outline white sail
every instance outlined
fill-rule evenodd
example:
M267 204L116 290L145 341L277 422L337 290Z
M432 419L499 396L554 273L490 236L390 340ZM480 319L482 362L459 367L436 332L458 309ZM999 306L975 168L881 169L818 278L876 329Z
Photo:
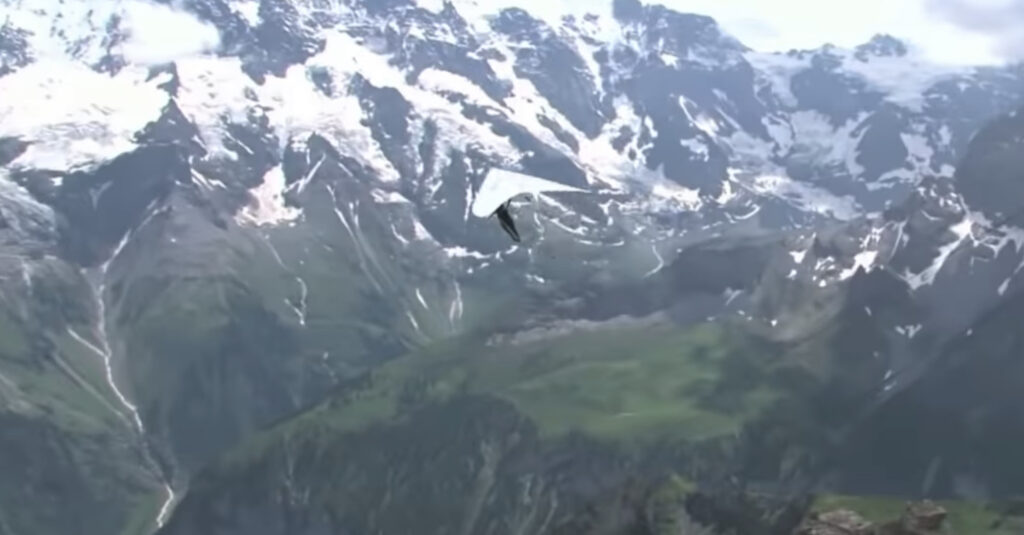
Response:
M497 208L513 197L522 194L535 194L545 192L585 192L586 190L529 175L496 168L492 168L485 177L472 205L472 212L474 216L484 218L491 216Z

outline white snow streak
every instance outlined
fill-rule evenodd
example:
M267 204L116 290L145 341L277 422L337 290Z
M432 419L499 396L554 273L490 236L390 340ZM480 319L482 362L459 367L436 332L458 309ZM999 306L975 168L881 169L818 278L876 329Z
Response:
M657 248L656 244L651 244L651 249L657 263L655 267L651 270L645 274L643 278L647 278L657 273L663 269L665 265L664 260Z
M962 220L958 223L949 229L955 234L956 238L948 243L940 247L938 255L929 267L917 274L913 274L908 271L904 276L911 288L916 290L922 287L933 283L937 274L945 264L949 257L971 234L973 222L969 214L965 214Z
M463 313L463 303L460 285L458 281L454 281L455 296L449 308L449 320L454 330L457 321L461 320Z
M337 217L342 224L351 239L360 266L375 289L382 294L384 293L383 288L376 278L370 271L366 256L368 255L363 249L363 243L351 226L347 218L338 205L338 200L333 186L327 184L327 188L331 195L332 201L332 207Z
M297 306L289 297L284 299L285 304L295 313L301 327L306 327L308 287L304 279L287 266L269 236L264 234L262 237L264 242L267 246L276 262L280 267L293 276L299 287L300 293L300 298Z
M104 289L101 285L99 288L94 288L94 303L97 307L98 320L94 328L99 345L94 344L83 337L72 328L68 328L68 333L78 342L100 357L104 365L106 379L109 387L123 408L127 410L138 433L144 435L145 429L136 406L130 402L115 381L112 366L112 351L109 344L105 316L105 305L102 295Z
M156 519L157 527L162 528L165 524L167 518L170 512L176 498L176 495L173 489L166 481L164 484L164 489L167 494L167 498L162 505Z
M326 155L320 158L317 162L301 180L297 184L297 189L298 193L302 193L308 185L311 180L316 174L326 159Z
M293 306L295 312L298 317L300 326L305 327L306 323L307 298L308 294L308 287L305 281L301 278L296 276L296 281L299 285L300 289L300 300L298 306Z
M414 316L411 311L406 310L406 315L410 322L414 328L418 333L423 334L423 333L418 322Z

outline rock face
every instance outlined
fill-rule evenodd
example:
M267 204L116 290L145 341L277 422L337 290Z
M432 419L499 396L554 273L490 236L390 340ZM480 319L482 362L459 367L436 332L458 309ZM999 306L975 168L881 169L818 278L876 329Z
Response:
M1008 451L998 446L1015 440L1022 410L1017 400L999 393L1020 379L1016 336L1003 330L1019 312L1020 299L1013 289L1021 261L1017 227L988 219L996 216L966 198L974 180L987 180L966 170L978 168L975 154L996 154L1010 146L1021 149L1020 131L1007 130L1003 120L980 132L964 162L973 162L957 172L957 181L944 187L962 200L931 203L920 217L911 216L905 229L918 228L907 240L905 263L917 263L909 253L921 244L923 252L935 246L922 245L932 239L948 257L931 287L918 289L918 310L925 310L938 330L929 336L927 322L915 336L921 353L933 355L906 369L913 381L892 387L877 412L872 412L848 449L850 463L890 478L899 472L906 483L897 493L923 489L941 494L956 493L963 463L985 466L993 482L1018 478ZM990 179L989 196L1011 195L1022 174L1006 171L1001 182ZM873 456L882 451L890 452L892 463ZM953 229L962 224L961 239ZM999 494L1010 488L1001 483ZM949 226L940 222L960 220ZM956 212L967 214L964 220Z
M206 25L221 38L217 49L147 65L132 62L141 24L133 2L0 2L0 385L0 420L23 434L0 434L0 533L148 532L181 503L168 532L276 532L371 532L378 528L493 533L615 526L684 526L720 523L736 509L748 528L773 533L790 525L754 520L785 509L723 496L679 509L669 474L702 487L734 477L796 492L825 474L845 488L961 495L968 480L995 494L1022 492L1024 479L1013 460L1021 433L1017 321L1023 236L1015 216L1019 187L1021 68L952 68L922 63L893 37L880 36L851 51L832 47L778 54L753 52L706 17L633 1L615 1L614 15L545 20L519 7L484 13L472 2L261 0L169 0L142 6ZM471 218L467 210L486 170L497 165L588 189L588 195L549 197L515 211L527 246L512 246L493 222ZM836 436L849 437L855 452L832 456ZM458 503L417 501L432 493L464 497ZM607 518L586 508L624 500ZM56 517L47 505L59 501L72 513Z

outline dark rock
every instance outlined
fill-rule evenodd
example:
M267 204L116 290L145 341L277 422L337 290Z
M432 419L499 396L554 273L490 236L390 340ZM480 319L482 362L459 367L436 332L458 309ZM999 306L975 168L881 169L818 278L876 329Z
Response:
M996 119L977 134L971 142L966 155L956 170L956 187L970 207L982 211L992 219L1001 221L1007 218L1019 218L1024 211L1024 110Z
M8 137L0 137L0 166L5 166L20 156L28 148L30 144L16 138Z
M901 57L907 55L908 49L905 43L898 39L888 34L877 34L868 42L855 48L855 56L862 61L869 61L872 56L881 57Z
M325 42L322 38L316 37L310 29L306 27L295 7L290 2L279 0L261 0L259 7L260 24L255 30L256 41L266 53L266 71L282 77L289 66L303 63L307 59L323 50Z
M139 132L135 136L137 142L146 145L170 144L180 146L193 156L202 157L207 153L201 141L201 136L197 128L185 115L178 106L176 100L171 100L164 107L159 118L149 123Z
M857 135L863 131L863 135L857 147L857 163L863 166L864 172L862 180L873 182L887 172L906 166L909 153L901 135L907 128L906 120L898 109L894 107L884 107L866 120L852 135Z
M321 66L307 67L307 74L318 90L326 96L331 97L335 97L335 88L333 79L329 70Z
M28 39L32 34L28 31L14 26L9 21L5 21L0 27L0 78L30 63L33 59L28 44Z
M127 232L144 219L148 210L167 196L176 182L187 182L189 171L182 151L170 146L155 146L140 149L117 158L93 173L76 172L65 178L70 186L60 191L54 205L64 218L62 242L68 257L85 266L91 266L105 259Z
M601 80L594 80L584 62L573 47L560 38L545 23L532 17L524 10L517 8L504 9L492 23L495 30L505 34L515 41L527 43L531 46L517 48L514 69L518 75L529 79L546 98L577 128L589 137L596 136L607 119L613 115L612 109L600 100L597 92Z
M882 100L882 94L869 88L864 81L843 73L838 67L837 59L826 51L812 60L812 67L793 76L791 82L791 89L802 107L818 111L828 117L834 126L838 126L855 117L863 110L876 108Z
M613 14L616 19L623 21L629 21L639 19L643 14L643 4L638 0L613 0Z
M399 91L391 87L376 87L358 74L352 84L352 89L359 97L361 103L368 116L367 124L374 138L380 146L385 156L398 171L401 176L408 178L414 175L415 164L410 158L411 151L409 151L410 138L409 125L412 107Z
M172 96L177 96L180 85L180 80L177 68L177 64L174 62L151 67L147 80L148 81L165 74L170 76L169 80L157 86L167 92Z

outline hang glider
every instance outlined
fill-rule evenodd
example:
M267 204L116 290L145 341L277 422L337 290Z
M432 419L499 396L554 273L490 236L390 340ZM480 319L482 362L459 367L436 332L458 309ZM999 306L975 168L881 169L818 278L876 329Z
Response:
M502 227L516 243L520 241L519 234L509 211L511 200L515 197L521 195L536 195L540 193L569 192L585 192L586 190L533 176L497 168L492 168L485 177L474 199L471 210L475 217L486 218L496 215Z

